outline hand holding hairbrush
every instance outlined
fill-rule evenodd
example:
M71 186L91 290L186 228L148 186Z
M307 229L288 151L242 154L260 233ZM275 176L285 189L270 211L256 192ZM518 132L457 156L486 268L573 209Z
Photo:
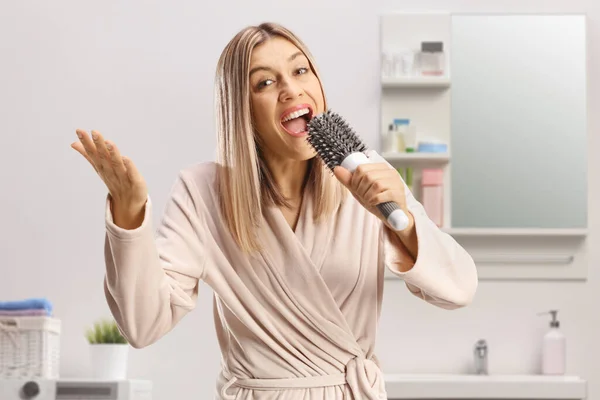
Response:
M410 224L410 220L402 208L406 206L405 200L404 185L399 174L387 164L375 162L366 156L367 147L343 118L330 110L324 113L314 116L308 124L308 141L327 166L364 206L372 212L376 209L394 230L401 231L407 228Z

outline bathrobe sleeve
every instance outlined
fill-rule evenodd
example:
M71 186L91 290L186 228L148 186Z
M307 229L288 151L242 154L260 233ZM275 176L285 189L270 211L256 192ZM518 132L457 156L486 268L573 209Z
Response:
M123 335L133 347L140 348L153 343L173 328L178 321L188 312L194 308L197 295L198 283L204 274L205 253L204 249L205 237L203 205L192 180L186 179L182 170L173 186L158 229L154 232L152 221L152 203L148 196L143 223L140 227L130 230L123 229L114 224L110 207L111 197L107 196L105 212L106 235L105 240L105 253L106 273L104 281L104 292L110 309Z
M412 257L397 235L383 224L382 233L384 252L384 262L388 269L404 280L406 286L412 294L432 304L445 309L455 309L468 305L474 297L478 284L478 279L476 266L472 258L464 248L456 242L454 238L440 229L427 215L424 208L414 197L405 184L405 191L407 199L407 206L414 218L416 234L418 239L418 254L416 260Z

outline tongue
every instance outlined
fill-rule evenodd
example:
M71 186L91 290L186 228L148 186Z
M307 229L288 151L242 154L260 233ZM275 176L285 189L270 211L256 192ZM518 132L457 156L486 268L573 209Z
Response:
M307 123L305 119L303 117L299 117L285 122L283 122L283 126L289 131L293 133L298 133L306 131L307 127Z

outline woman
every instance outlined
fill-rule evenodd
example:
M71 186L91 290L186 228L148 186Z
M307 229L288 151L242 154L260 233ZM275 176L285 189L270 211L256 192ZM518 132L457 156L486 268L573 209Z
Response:
M137 349L151 344L171 330L195 305L199 281L207 283L215 292L213 307L218 338L223 357L222 370L216 386L219 399L386 399L383 378L373 351L381 302L385 266L404 279L409 291L428 302L450 310L470 303L477 286L476 268L470 256L450 237L435 226L405 186L397 172L383 161L359 168L353 175L340 167L330 174L306 141L306 120L327 108L318 71L306 47L291 32L276 24L263 24L241 30L224 49L217 66L216 91L220 160L216 163L202 163L183 169L175 182L155 238L151 220L152 205L143 178L129 158L121 156L116 146L93 130L91 139L83 130L76 130L80 140L71 146L90 162L107 186L105 296L124 337ZM392 231L373 205L390 200L396 201L408 214L411 226L400 232Z

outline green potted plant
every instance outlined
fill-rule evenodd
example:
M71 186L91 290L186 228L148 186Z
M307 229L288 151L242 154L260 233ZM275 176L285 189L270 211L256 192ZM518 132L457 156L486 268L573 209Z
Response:
M127 341L121 333L115 321L111 319L101 319L94 323L92 327L88 328L85 335L90 345L90 351L92 371L93 377L97 379L108 380L126 379L129 345Z

